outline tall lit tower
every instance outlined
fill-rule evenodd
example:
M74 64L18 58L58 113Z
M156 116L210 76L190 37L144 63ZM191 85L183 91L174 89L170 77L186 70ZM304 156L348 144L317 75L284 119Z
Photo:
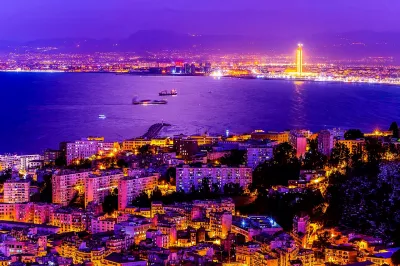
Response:
M302 75L303 71L303 44L299 43L298 46L296 53L296 61L297 73L298 75Z

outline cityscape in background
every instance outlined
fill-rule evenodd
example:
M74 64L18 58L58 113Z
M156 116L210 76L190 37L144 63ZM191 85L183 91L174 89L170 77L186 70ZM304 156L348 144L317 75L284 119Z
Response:
M152 52L101 52L87 53L83 52L73 53L58 53L58 47L24 47L16 49L16 51L0 54L0 71L11 72L63 72L86 73L95 72L142 75L200 76L227 77L300 80L324 82L340 82L386 84L400 84L399 72L400 68L395 62L395 56L366 56L355 59L343 58L343 59L313 56L312 52L307 49L307 45L299 44L297 49L293 47L293 52L287 51L283 54L269 53L254 53L238 52L224 53L223 49L213 50L163 50ZM356 43L350 45L364 47L364 43ZM76 49L79 50L80 44L76 43Z

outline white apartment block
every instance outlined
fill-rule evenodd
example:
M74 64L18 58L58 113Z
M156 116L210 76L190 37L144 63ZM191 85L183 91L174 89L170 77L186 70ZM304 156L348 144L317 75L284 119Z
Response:
M146 191L144 192L152 191L158 184L159 174L153 174L149 176L132 176L126 177L120 180L118 186L118 210L123 210L132 203L133 199L135 199L141 192Z
M74 197L76 193L83 192L85 183L85 179L89 176L90 172L86 171L87 172L78 172L67 170L61 170L55 172L52 177L52 199L53 203L59 204L63 206L67 206Z
M256 146L251 146L247 148L247 153L246 158L247 166L252 168L253 169L254 169L259 165L263 163L272 159L273 155L273 147L271 146L263 145L260 145Z
M70 142L66 144L66 156L67 164L71 164L74 160L81 159L86 159L98 153L98 146L99 141L95 140L81 139L83 140L72 142Z
M212 185L216 182L222 191L225 184L232 183L236 183L245 189L251 184L252 180L252 168L248 167L238 167L236 168L223 166L219 167L211 167L205 166L198 168L190 167L186 165L185 166L176 168L176 186L177 190L182 190L186 193L190 192L193 185L196 190L200 189L204 178L208 178L210 189Z
M38 154L33 154L35 155L0 155L0 170L2 170L14 168L18 170L27 170L36 166L37 166L37 161L43 160L43 156L42 156Z
M29 202L30 197L29 192L30 186L30 182L31 181L27 180L11 179L13 180L7 180L4 184L4 203L24 203Z
M3 170L10 169L14 167L17 169L20 169L21 163L21 161L20 156L16 155L0 155L0 170Z
M85 178L85 207L91 202L102 203L107 195L111 194L114 189L118 188L118 182L125 176L122 172L118 170L113 171L99 172L98 173L92 174Z
M104 232L113 231L114 229L114 227L118 219L112 218L96 217L91 219L91 228L90 230L92 234Z
M43 160L43 156L39 155L40 154L36 154L34 155L24 155L20 156L20 170L24 170L23 171L33 168L38 165L34 162L37 161Z

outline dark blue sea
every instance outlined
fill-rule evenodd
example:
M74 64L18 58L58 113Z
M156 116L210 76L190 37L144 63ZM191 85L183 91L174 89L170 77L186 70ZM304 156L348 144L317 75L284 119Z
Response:
M0 73L0 153L33 153L40 152L47 148L57 148L60 141L74 140L91 135L105 136L107 140L121 140L143 135L151 124L163 121L174 125L162 134L169 135L178 133L197 134L208 132L212 134L223 134L227 128L232 133L249 132L256 129L273 130L282 130L292 128L306 128L315 131L326 128L338 127L347 128L360 128L364 130L387 129L392 121L400 121L400 87L379 85L333 83L298 82L275 80L267 80L200 77L144 76L104 74L40 73ZM168 105L146 106L135 106L131 104L134 97L152 100L166 98L157 96L159 91L178 89L179 96L168 98ZM107 118L103 120L98 117L103 113Z

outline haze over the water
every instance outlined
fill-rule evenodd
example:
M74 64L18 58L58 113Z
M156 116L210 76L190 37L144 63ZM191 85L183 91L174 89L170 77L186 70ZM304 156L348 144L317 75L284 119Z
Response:
M46 38L84 37L89 38L125 38L136 31L154 29L170 30L182 33L205 34L238 34L264 37L270 35L284 36L291 35L300 37L323 32L342 32L367 30L380 32L387 31L400 32L400 19L398 15L400 8L400 0L338 0L332 1L310 0L305 1L291 0L272 1L260 0L210 0L198 1L176 0L172 1L156 0L72 0L65 1L45 0L2 0L0 4L0 25L7 25L0 28L0 40L25 41Z

